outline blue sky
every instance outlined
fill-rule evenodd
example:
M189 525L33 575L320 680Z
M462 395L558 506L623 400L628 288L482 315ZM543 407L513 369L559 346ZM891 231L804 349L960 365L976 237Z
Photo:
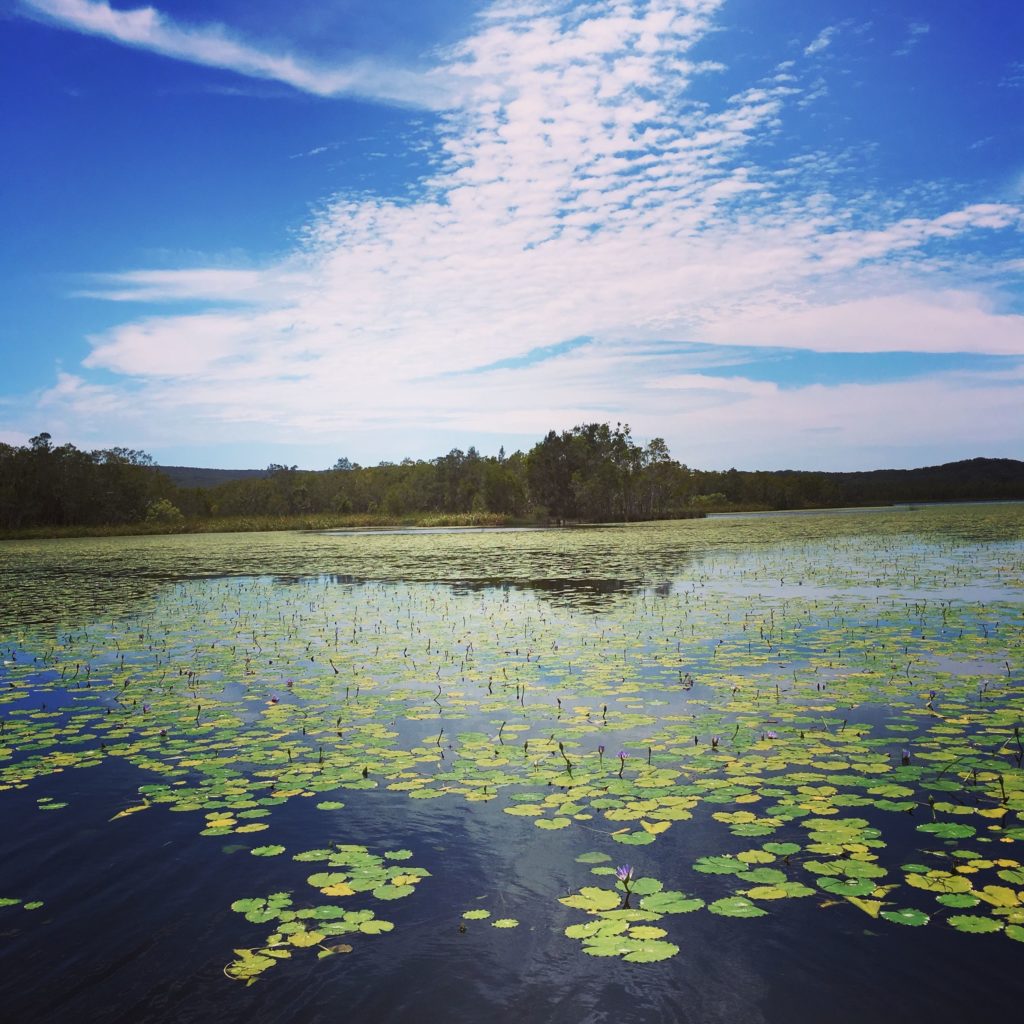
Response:
M663 436L678 459L698 468L865 468L930 464L980 455L1024 458L1024 10L999 1L722 0L452 2L208 0L141 7L122 0L0 0L1 128L6 150L0 178L1 440L19 444L42 429L80 446L142 447L164 464L329 466L341 454L366 464L475 446L485 452L528 446L548 430L593 420L628 421L639 439Z

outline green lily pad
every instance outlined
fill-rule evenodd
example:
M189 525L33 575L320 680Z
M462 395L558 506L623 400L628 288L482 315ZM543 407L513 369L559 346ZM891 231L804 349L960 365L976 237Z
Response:
M741 874L749 871L748 865L734 857L724 856L704 856L694 862L693 869L698 872L716 874Z
M637 946L633 948L623 956L623 960L630 963L654 963L668 959L680 952L678 945L667 942L656 940L644 940Z
M954 928L962 932L977 934L1000 932L1004 929L1004 924L992 918L973 915L953 915L946 920Z
M629 887L629 891L634 894L641 896L649 896L662 890L663 886L662 882L656 879L648 877L642 877L634 880Z
M742 918L752 918L765 916L766 911L756 905L745 897L735 896L717 900L707 906L712 913L727 917Z
M876 887L875 883L866 880L858 879L841 878L826 876L818 879L818 887L833 895L848 897L861 897L869 895Z
M603 918L595 920L591 920L581 924L571 925L564 929L564 933L568 938L589 939L598 936L613 936L626 933L630 927L629 921L609 920Z
M415 890L414 885L389 885L376 886L372 891L373 896L378 899L388 901L400 899L411 895Z
M236 912L245 913L252 911L263 909L266 905L266 900L255 898L247 898L234 901L231 905L231 909Z
M375 919L369 920L361 921L358 926L360 932L368 935L377 935L392 931L394 927L393 923L385 920Z
M930 919L929 915L919 910L905 908L891 911L886 910L880 911L880 916L890 921L898 924L916 927L926 925Z
M742 880L745 884L750 883L758 885L775 885L787 881L787 877L784 872L776 869L760 867L752 869L742 874Z
M944 906L956 909L969 909L978 905L980 901L977 897L970 893L945 893L941 894L936 897L937 901Z
M917 826L918 831L932 834L944 839L957 839L970 837L976 835L976 830L973 826L952 822L937 822Z
M790 856L799 853L801 848L798 844L789 842L781 843L770 842L763 845L763 849L769 853L779 856Z
M633 950L637 944L632 940L611 936L599 936L594 938L586 940L583 945L583 952L591 956L604 957L623 956Z
M705 905L705 901L699 898L686 896L683 892L671 890L665 890L643 897L640 903L641 908L656 913L665 913L669 914L686 913L700 909Z
M592 912L598 912L620 907L623 898L616 892L596 887L583 887L578 894L573 894L558 901L567 906Z
M614 834L612 836L614 841L628 845L648 845L655 841L655 836L645 831Z

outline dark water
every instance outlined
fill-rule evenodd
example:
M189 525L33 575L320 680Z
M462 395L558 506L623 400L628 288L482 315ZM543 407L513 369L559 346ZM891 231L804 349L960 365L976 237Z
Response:
M560 932L576 917L569 911L500 933L477 921L460 934L450 912L486 895L489 906L516 911L544 904L552 882L568 891L576 883L571 856L593 845L571 832L562 843L531 843L531 824L511 820L493 805L418 809L401 795L379 794L348 802L333 822L311 804L288 806L275 836L296 847L355 837L372 847L392 842L395 833L414 837L419 862L432 873L429 903L417 898L394 903L395 932L358 942L353 953L324 960L296 958L249 988L225 979L221 970L244 932L262 933L227 909L233 899L264 891L266 865L242 852L223 854L221 839L197 836L188 815L158 811L158 823L138 815L110 824L133 773L104 766L47 785L47 794L75 801L73 834L59 812L40 816L27 792L4 796L3 883L10 891L28 891L45 881L48 903L21 927L4 918L1 999L4 1020L70 1022L332 1021L415 1022L424 1020L594 1022L846 1022L922 1020L951 1023L1017 1013L1024 990L1024 963L1019 945L998 936L966 936L932 927L897 933L844 906L824 911L794 900L782 912L756 921L729 921L699 913L682 916L671 929L682 953L668 962L641 966L583 956ZM657 852L670 881L672 862L686 863L700 852L700 828L672 829ZM280 864L281 885L299 887L309 865Z

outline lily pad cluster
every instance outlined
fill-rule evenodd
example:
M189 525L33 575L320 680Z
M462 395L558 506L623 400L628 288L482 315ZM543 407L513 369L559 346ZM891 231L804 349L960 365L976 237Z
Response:
M628 963L651 963L668 959L679 953L681 947L668 940L669 932L658 924L668 915L685 914L704 907L704 900L675 890L666 890L660 880L652 877L634 877L632 865L623 865L616 869L605 866L592 868L598 874L610 873L616 877L615 887L585 886L558 901L563 905L586 913L590 920L567 926L563 931L568 938L580 940L583 952L594 957L618 957ZM609 859L605 854L595 853L576 858L586 864Z
M394 923L377 917L374 909L347 907L336 902L300 907L295 906L292 892L275 892L266 897L241 898L230 905L232 910L244 915L246 921L259 925L272 924L273 930L258 946L236 949L236 958L224 970L228 977L251 984L263 973L283 960L291 959L296 950L316 948L319 958L353 951L350 941L338 942L339 937L377 936L392 931ZM321 894L336 899L361 895L381 901L401 899L413 893L417 884L430 875L426 870L404 864L413 854L409 850L390 851L379 856L356 844L336 844L328 848L305 851L295 854L292 859L304 863L320 863L327 869L310 874L306 882ZM251 852L267 855L267 847Z

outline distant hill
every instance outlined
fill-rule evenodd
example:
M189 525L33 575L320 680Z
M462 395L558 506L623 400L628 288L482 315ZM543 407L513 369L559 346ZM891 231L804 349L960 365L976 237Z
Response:
M267 469L217 469L161 465L156 468L180 488L208 488L239 480L267 478L270 474Z
M830 473L825 474L836 485L843 499L854 502L865 497L876 496L893 501L937 501L1021 498L1024 494L1024 462L1011 459L975 458L936 466L904 470L884 469L860 472Z

